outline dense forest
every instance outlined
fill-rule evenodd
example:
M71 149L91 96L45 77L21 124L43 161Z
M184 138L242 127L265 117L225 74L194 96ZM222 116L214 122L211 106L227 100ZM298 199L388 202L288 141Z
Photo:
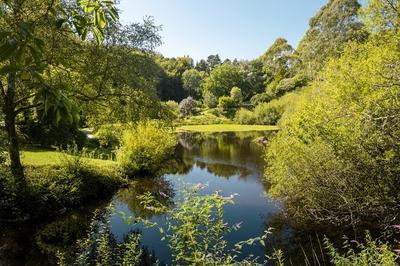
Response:
M167 161L174 157L178 141L175 133L192 127L208 125L211 129L226 125L233 129L262 127L272 131L269 137L255 140L262 143L265 165L263 180L271 197L284 203L285 215L292 225L306 232L318 229L328 235L321 247L329 257L327 264L313 261L315 265L395 265L399 264L400 229L400 2L396 0L368 0L363 6L356 0L331 0L309 21L309 28L296 48L280 37L255 60L221 59L218 53L196 62L189 56L168 58L155 51L162 43L160 26L151 17L128 25L120 23L117 2L106 0L0 0L0 222L6 228L39 223L88 203L106 199L136 179L152 175L161 175L165 169L177 166ZM184 192L183 200L171 209L172 204L153 191L146 193L136 199L147 206L141 215L124 218L130 222L146 223L147 212L168 215L170 232L165 235L171 249L174 265L265 265L250 257L242 260L237 255L243 246L259 242L263 244L270 233L237 244L237 250L229 252L223 236L228 230L223 219L223 207L234 199L221 197L218 193L204 196L197 193L202 188L197 185ZM100 213L95 211L87 238L79 240L74 254L57 251L52 254L60 265L154 265L140 248L140 235L132 234L121 244L114 244L106 221L97 233ZM344 244L330 243L328 231L341 231L355 241ZM274 250L267 259L274 265L291 265L285 258L285 250Z

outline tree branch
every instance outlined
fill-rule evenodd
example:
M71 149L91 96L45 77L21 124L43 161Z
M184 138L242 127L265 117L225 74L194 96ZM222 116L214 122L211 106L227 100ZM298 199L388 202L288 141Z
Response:
M42 105L42 103L36 103L38 104L33 104L28 106L22 107L16 110L15 110L14 114L17 115L22 112L30 109L38 107Z
M31 94L19 99L17 101L16 100L14 104L16 105L14 106L17 106L24 101L29 99L33 97L38 95L40 93L33 93Z

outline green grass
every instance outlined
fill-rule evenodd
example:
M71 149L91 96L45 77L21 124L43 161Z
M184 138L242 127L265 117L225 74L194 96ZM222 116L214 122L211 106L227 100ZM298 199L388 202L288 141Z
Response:
M30 166L52 166L61 165L66 158L66 156L71 156L60 152L47 150L31 150L27 151L21 151L21 158L23 165ZM107 167L116 166L116 162L108 160L91 159L87 158L89 164L93 166L105 166Z
M185 132L189 131L194 132L235 132L256 131L271 131L278 130L278 126L258 125L248 125L228 124L213 124L209 125L193 125L181 126L176 128L176 132Z

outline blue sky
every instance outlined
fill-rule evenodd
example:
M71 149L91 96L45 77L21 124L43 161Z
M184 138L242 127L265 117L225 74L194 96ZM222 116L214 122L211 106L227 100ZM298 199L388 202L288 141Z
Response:
M308 21L320 8L328 2L327 0L121 0L120 8L122 12L121 19L124 23L141 21L145 16L154 16L155 23L163 26L162 36L163 45L156 50L168 57L188 55L197 60L205 58L209 55L218 53L223 58L253 59L259 56L279 37L285 37L295 48L308 28Z

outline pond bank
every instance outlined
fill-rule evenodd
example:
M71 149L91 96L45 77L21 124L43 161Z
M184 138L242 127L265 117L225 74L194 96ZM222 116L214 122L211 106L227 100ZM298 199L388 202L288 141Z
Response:
M239 132L262 131L276 131L280 129L276 126L270 125L249 125L229 124L212 124L208 125L191 125L179 126L174 130L177 132L206 132L210 133L215 132L215 133L228 132Z

